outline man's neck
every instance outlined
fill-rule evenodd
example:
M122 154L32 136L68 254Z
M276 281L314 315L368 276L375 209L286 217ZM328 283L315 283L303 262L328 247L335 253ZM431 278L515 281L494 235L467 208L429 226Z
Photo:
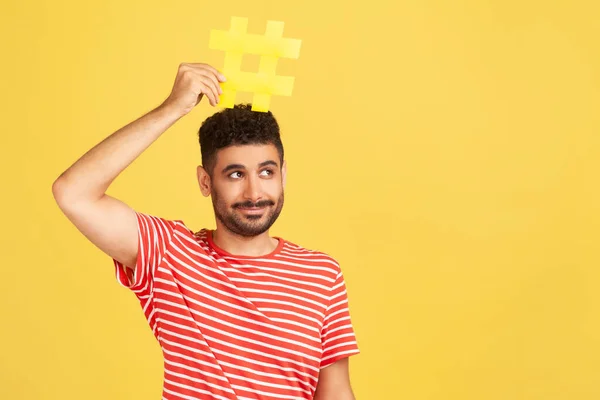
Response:
M277 248L278 244L278 240L270 237L268 231L253 237L244 237L233 233L222 227L217 226L217 229L212 232L212 238L215 245L228 253L233 255L257 257L269 254Z

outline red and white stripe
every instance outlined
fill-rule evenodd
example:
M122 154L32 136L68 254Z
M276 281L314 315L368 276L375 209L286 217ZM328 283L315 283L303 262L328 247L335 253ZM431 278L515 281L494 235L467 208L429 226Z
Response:
M350 317L346 289L340 266L333 258L323 253L305 249L282 239L275 252L263 257L234 256L217 247L212 240L212 232L204 229L196 233L188 229L182 221L172 221L136 212L139 236L137 263L133 272L114 259L118 281L136 294L151 328L162 347L164 359L163 399L212 399L231 400L312 399L317 385L319 371L340 359L359 353Z

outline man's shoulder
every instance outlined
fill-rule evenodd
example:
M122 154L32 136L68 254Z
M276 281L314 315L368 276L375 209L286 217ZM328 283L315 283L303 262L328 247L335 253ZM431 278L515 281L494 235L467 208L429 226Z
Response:
M310 263L322 263L330 266L337 271L340 271L340 266L336 258L324 251L306 247L286 239L284 239L284 245L281 251L281 256L287 256L301 259Z

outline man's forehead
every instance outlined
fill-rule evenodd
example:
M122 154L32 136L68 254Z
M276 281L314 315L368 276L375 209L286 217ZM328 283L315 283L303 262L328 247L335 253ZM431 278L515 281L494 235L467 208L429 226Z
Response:
M217 165L222 166L230 164L236 164L243 165L247 167L254 167L270 160L275 161L278 166L279 164L279 156L277 148L272 144L254 144L250 145L234 145L221 149L217 153Z

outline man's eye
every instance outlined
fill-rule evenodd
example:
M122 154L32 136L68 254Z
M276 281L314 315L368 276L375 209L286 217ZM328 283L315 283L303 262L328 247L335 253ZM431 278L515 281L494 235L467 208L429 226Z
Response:
M261 171L261 174L264 175L272 175L273 173L273 171L269 169Z
M237 178L241 177L242 173L238 171L232 173L228 176L232 178Z

